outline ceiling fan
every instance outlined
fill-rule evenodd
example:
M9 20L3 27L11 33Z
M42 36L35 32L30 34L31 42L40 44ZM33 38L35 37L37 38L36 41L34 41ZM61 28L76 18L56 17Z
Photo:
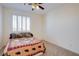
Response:
M27 4L32 6L32 11L35 9L39 9L44 10L44 7L40 5L43 3L29 3ZM26 5L26 3L23 4Z

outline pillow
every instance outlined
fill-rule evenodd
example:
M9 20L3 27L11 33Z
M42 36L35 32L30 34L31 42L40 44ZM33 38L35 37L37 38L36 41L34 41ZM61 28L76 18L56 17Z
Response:
M19 34L20 33L16 34L16 38L23 38L23 35L21 33Z
M26 33L25 32L23 36L27 38L29 38L33 37L33 34L29 32Z
M16 38L16 34L15 33L11 33L10 35L10 39L15 39Z
M23 33L11 33L10 35L10 39L21 38L32 38L33 36L33 34L29 32L25 32Z

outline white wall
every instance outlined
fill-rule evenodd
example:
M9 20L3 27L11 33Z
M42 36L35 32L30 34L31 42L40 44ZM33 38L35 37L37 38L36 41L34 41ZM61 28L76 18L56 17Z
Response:
M0 5L0 49L2 46L2 7Z
M7 43L9 38L9 34L11 33L11 24L12 18L12 14L17 14L21 15L28 16L31 18L31 31L34 35L35 37L43 39L42 38L42 24L43 16L38 14L36 14L32 13L34 14L30 13L21 11L17 10L19 11L8 8L5 8L4 6L3 11L3 17L4 15L3 20L3 24L4 22L3 27L3 45L7 45L5 44Z
M79 4L64 4L63 6L55 9L53 10L52 8L52 11L47 13L47 16L46 14L45 19L44 32L45 34L44 39L50 42L58 45L65 48L77 53L79 53Z

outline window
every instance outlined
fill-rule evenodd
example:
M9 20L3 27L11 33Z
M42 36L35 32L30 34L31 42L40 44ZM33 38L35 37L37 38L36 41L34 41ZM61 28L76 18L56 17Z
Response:
M12 18L12 31L15 32L25 32L23 31L27 32L25 31L30 31L30 17L22 16L13 15Z

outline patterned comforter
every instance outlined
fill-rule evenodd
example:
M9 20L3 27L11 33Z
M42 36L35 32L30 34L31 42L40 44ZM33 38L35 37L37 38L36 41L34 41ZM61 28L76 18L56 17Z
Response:
M19 39L14 40L16 39L14 39L10 40L7 45L5 49L4 50L4 55L11 56L33 56L39 54L39 53L44 54L45 50L45 47L43 41L36 38L23 38Z

